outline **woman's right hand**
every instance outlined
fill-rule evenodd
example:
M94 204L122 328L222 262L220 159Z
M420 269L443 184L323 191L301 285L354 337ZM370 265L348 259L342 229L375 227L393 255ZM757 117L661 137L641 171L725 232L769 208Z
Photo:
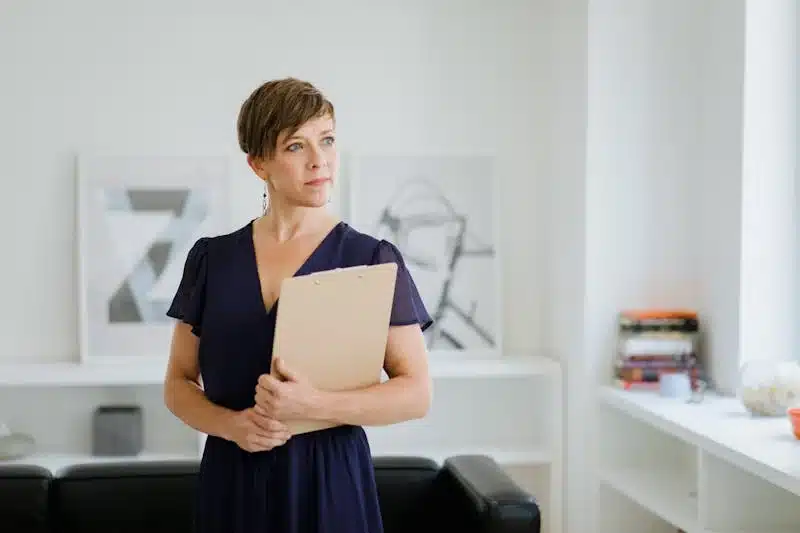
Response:
M269 418L257 412L252 407L233 413L231 417L226 439L234 442L245 451L252 452L268 451L286 443L291 436L288 427L280 421Z

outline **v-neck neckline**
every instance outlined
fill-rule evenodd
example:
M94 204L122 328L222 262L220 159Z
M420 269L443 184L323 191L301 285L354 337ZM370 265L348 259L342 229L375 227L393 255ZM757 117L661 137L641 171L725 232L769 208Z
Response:
M260 307L266 316L269 317L273 314L277 307L280 299L280 288L278 291L278 296L269 307L264 300L263 287L259 269L258 259L254 237L254 224L255 220L251 220L248 226L248 238L251 254L252 263L258 299L260 303ZM296 277L302 274L316 255L344 223L343 221L339 221L333 226L318 244L314 247L301 264L287 279Z

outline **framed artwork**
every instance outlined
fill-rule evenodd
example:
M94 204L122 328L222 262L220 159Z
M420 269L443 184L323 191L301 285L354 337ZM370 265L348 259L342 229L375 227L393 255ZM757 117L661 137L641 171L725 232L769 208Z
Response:
M496 356L502 353L501 255L498 249L497 195L492 158L484 156L351 156L349 163L349 211L354 226L376 237L390 241L400 250L424 302L435 322L426 332L426 341L431 352L456 352L465 356Z
M178 287L188 251L198 238L221 233L228 227L228 161L222 157L150 157L84 156L78 160L78 222L80 325L80 352L82 361L122 362L167 359L174 320L165 315Z

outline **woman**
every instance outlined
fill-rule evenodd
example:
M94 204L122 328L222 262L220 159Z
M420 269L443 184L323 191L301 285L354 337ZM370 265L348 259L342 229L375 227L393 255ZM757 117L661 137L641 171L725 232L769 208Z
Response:
M165 384L165 404L182 422L208 435L201 464L196 530L200 533L296 533L315 532L380 533L382 527L368 442L362 426L392 424L425 416L432 396L422 331L432 323L396 246L352 229L325 209L338 172L334 107L312 84L291 78L267 82L253 92L243 104L238 121L238 139L249 165L266 186L264 215L230 234L199 239L189 252L180 285L167 315L179 319L175 326ZM280 282L285 278L333 268L392 261L399 265L384 366L390 380L358 391L330 392L319 390L276 358L281 380L269 375ZM336 427L291 437L283 421L296 418L335 421Z

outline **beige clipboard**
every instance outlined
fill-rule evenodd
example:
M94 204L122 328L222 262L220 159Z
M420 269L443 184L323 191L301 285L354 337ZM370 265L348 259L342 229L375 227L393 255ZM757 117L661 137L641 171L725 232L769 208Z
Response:
M379 383L383 366L398 267L394 262L328 270L286 279L282 282L277 312L272 356L281 358L288 367L307 377L315 387L328 391L354 390ZM293 435L336 426L333 422L313 420L286 421Z

